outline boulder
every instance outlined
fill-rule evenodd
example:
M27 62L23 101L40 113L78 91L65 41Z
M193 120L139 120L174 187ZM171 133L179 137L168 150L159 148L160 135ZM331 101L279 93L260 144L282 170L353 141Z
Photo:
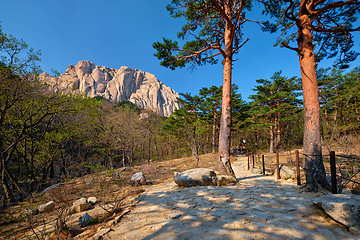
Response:
M89 209L91 207L86 198L81 198L79 199L73 203L73 204L70 211L72 213L78 212L82 212Z
M295 171L294 171L290 168L285 165L281 164L283 165L280 165L279 170L280 168L280 178L285 180L289 179L296 178L296 176ZM274 175L277 175L277 171L276 169Z
M226 185L231 184L236 184L237 182L236 178L232 177L234 176L224 175L216 175L212 181L213 185L218 186Z
M336 221L348 227L356 227L354 226L360 227L360 196L358 195L329 194L313 199L312 202L320 207L332 218Z
M139 185L146 185L146 180L145 175L141 172L137 172L139 173L134 174L130 180L131 184L136 186Z
M80 227L83 227L89 224L93 219L89 214L85 213L81 216L80 215L78 222Z
M213 179L216 175L214 171L210 169L202 168L195 168L197 169L193 169L185 171L181 173L175 173L174 178L175 183L180 186L190 187L195 186L201 186L212 185L212 181Z
M263 170L258 168L252 168L251 171L251 173L258 174L263 174Z
M54 208L55 204L55 202L54 201L50 201L45 204L38 206L37 208L39 212L46 212L50 211Z

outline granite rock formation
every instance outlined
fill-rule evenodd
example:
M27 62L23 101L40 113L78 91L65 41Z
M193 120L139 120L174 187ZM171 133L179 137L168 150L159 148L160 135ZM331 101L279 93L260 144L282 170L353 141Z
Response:
M178 109L179 105L176 101L179 96L176 92L159 81L153 74L123 66L118 70L101 66L96 66L93 62L81 60L76 66L69 65L65 73L58 78L53 77L46 73L41 74L40 78L52 87L52 91L70 91L74 93L83 93L88 97L102 96L107 99L112 100L117 102L122 101L129 101L135 104L141 108L151 110L157 114L163 116L170 116L174 110Z

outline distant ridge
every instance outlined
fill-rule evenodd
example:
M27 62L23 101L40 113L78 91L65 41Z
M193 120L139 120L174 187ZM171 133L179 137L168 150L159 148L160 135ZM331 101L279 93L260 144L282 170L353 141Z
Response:
M117 70L113 68L109 68L102 66L96 66L93 62L82 60L75 66L70 64L65 73L58 78L50 76L47 72L40 75L41 79L51 86L54 91L68 91L82 93L89 97L101 96L107 99L118 102L123 101L130 101L141 108L151 110L159 115L168 117L177 109L179 109L179 104L176 102L179 94L158 80L153 74L124 66Z

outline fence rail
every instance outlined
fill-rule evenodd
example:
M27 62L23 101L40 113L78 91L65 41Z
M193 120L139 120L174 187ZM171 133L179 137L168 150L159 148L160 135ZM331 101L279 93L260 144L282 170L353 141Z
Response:
M351 179L353 176L349 178L342 176L341 167L342 167L340 163L339 167L339 172L337 172L336 167L336 158L340 158L356 160L360 160L360 157L348 156L341 154L336 155L334 151L330 151L329 155L320 155L323 157L329 157L330 161L331 188L333 194L337 194L339 192L339 188L345 187L341 185L343 181L338 179L343 179L349 182L356 184L360 184L360 182L354 181L356 180ZM309 155L299 152L299 150L295 150L296 163L295 161L296 169L297 185L301 185L300 162L300 155L309 157L320 156L318 155ZM280 169L279 156L292 156L291 151L290 154L282 154L276 153L276 164L277 179L280 179ZM252 159L252 169L255 165L255 155L251 153L247 153L248 157L248 170L250 170L251 161ZM263 173L265 176L265 159L266 155L261 155L261 161L260 158L260 154L257 154L258 160L262 166ZM353 173L353 175L360 173L360 167L357 172ZM340 186L338 185L340 181ZM273 155L270 157L273 158ZM305 168L302 169L306 170ZM330 173L325 173L328 174ZM340 191L341 193L341 188Z

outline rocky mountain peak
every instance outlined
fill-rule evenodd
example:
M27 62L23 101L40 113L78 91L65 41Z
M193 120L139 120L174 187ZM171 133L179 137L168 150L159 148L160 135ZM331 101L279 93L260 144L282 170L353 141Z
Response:
M52 86L54 91L68 91L82 93L89 97L101 96L107 99L115 101L128 101L132 102L141 108L147 109L151 110L159 115L166 116L170 116L174 110L180 107L176 101L179 96L176 92L159 81L153 74L124 66L117 70L113 68L109 68L102 66L96 66L93 62L82 60L75 66L70 64L64 73L59 78L51 77L47 73L43 73L40 77L47 83Z

